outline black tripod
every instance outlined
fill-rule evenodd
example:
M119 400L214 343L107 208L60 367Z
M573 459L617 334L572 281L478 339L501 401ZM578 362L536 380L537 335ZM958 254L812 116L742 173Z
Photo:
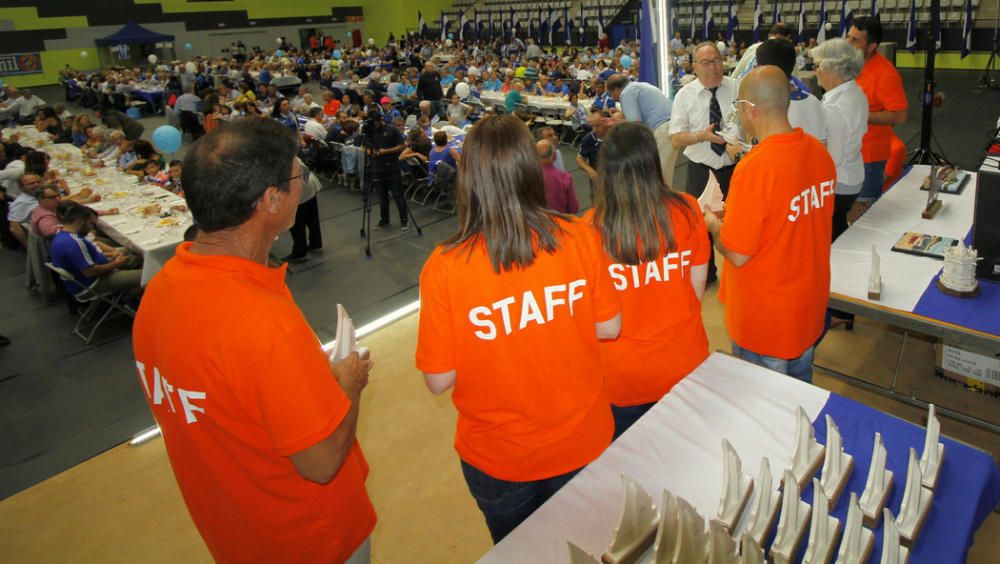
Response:
M1000 37L998 37L998 24L1000 24L1000 13L997 13L994 19L994 30L991 53L983 73L979 81L978 86L994 89L1000 89L1000 78L993 76L1000 72ZM1000 0L998 0L997 9L1000 10Z
M365 125L371 132L362 136L363 142L363 155L364 161L363 174L360 180L363 202L360 237L365 240L365 258L372 258L371 243L371 214L373 206L372 197L375 183L373 161L379 150L374 137L374 126L369 123ZM418 236L423 236L422 227L418 224L405 198L401 196L409 220L415 229ZM390 240L400 235L394 235L383 240Z
M935 27L932 22L926 34L926 59L924 81L922 96L922 114L920 138L920 147L912 153L908 161L907 166L915 164L940 165L949 164L945 157L934 152L931 147L931 143L933 136L932 126L935 89L935 64L936 46ZM940 0L932 0L931 7L931 14L938 14L940 9Z

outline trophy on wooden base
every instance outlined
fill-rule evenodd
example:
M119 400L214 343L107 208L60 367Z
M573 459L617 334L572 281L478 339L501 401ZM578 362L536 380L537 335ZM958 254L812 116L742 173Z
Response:
M882 516L882 509L885 505L892 490L893 478L893 472L886 468L887 453L880 434L876 431L875 436L871 461L864 491L860 499L860 503L865 525L873 528L877 526Z
M816 442L812 423L802 407L798 407L796 411L796 437L790 464L791 474L794 478L798 489L801 490L818 469L824 458L824 446Z
M810 505L800 499L800 489L798 483L790 470L785 470L783 484L782 509L776 535L770 550L771 559L774 564L786 564L794 561L806 529L808 526L811 513Z
M653 564L671 564L676 550L676 543L677 535L680 525L680 511L677 499L670 491L664 489L660 510L660 519L653 546Z
M871 252L871 263L868 281L868 299L873 300L881 300L882 279L880 273L880 257L874 245L872 245Z
M600 562L590 554L576 545L572 541L567 541L570 558L570 564L597 564Z
M829 501L819 480L813 477L813 498L811 522L808 544L802 562L804 564L826 564L831 561L840 529L840 524L839 520L828 514Z
M706 555L707 541L708 541L704 518L685 499L677 497L679 524L676 540L676 547L672 561L674 563L699 563L704 562Z
M601 559L606 564L619 564L632 562L648 548L654 539L659 519L659 513L653 504L651 496L630 476L622 473L623 491L623 500L619 523L615 530L614 540Z
M885 526L883 530L881 559L880 560L881 564L905 564L908 559L909 551L906 547L900 544L900 537L895 520L889 508L883 509Z
M922 485L923 480L919 461L916 456L916 451L910 447L908 469L903 496L896 522L903 544L910 546L914 544L931 506L933 492Z
M741 538L740 547L740 564L765 564L765 554L760 544L755 541L749 534L744 533Z
M842 542L838 553L837 564L861 564L867 562L874 543L874 536L872 532L864 527L861 511L856 494L852 492L849 502L848 511L844 525Z
M944 445L939 442L940 434L940 425L934 404L930 404L924 445L920 460L920 467L923 487L933 490L940 474L942 460L944 452Z
M724 439L722 441L724 467L723 468L723 489L717 516L718 521L724 526L727 532L732 532L744 510L751 496L754 484L751 477L742 472L742 464L738 454L728 440Z
M763 545L766 536L771 529L777 517L782 493L775 489L768 459L762 458L760 471L754 487L757 494L751 506L750 513L745 532L757 545Z
M928 190L927 203L921 215L923 219L933 219L940 210L942 205L939 195L941 187L941 183L938 177L936 166L932 166L929 178L929 182L927 186Z
M832 417L828 413L825 417L827 428L824 465L821 472L822 478L820 482L830 506L826 510L835 506L840 495L850 476L853 466L853 457L843 451L841 434Z
M706 564L739 564L740 558L736 551L736 544L729 532L728 528L718 520L713 519L709 523L708 543Z

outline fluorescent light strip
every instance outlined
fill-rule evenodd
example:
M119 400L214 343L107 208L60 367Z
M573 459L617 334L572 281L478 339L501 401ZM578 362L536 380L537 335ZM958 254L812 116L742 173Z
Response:
M419 310L420 302L417 300L387 314L363 326L356 329L355 336L359 339L393 323L406 316L414 312ZM135 435L129 443L130 446L138 446L161 435L160 427L155 425ZM334 341L322 345L325 352L332 348Z

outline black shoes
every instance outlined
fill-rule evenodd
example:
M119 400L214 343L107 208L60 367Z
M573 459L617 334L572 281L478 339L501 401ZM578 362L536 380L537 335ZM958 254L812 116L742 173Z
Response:
M402 223L401 226L401 231L408 231L409 229L408 223Z
M384 229L390 226L390 222L387 220L382 220L377 223L376 228L378 230Z
M303 252L304 253L293 253L286 256L281 259L281 262L293 263L296 262L301 262L307 259L307 255Z

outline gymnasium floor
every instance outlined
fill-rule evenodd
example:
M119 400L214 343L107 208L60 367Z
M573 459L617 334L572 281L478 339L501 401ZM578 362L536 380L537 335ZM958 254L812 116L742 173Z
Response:
M23 288L23 254L1 251L0 264L0 332L15 342L0 351L0 499L0 552L7 561L68 560L91 561L196 561L208 558L181 502L159 438L138 448L116 446L153 422L134 376L127 322L107 326L92 346L85 346L70 332L73 324L64 304L28 297ZM462 562L475 559L490 547L487 532L462 480L452 442L455 414L449 400L426 393L413 364L416 317L410 317L367 338L379 365L363 400L360 436L373 470L368 485L381 519L374 538L374 556L378 562ZM297 301L323 341L332 338L336 302L344 303L359 325L416 299L418 270L432 247L455 227L452 216L425 209L414 209L425 234L378 233L372 260L364 259L358 237L361 204L359 195L336 187L319 194L326 249L290 274L288 282ZM976 164L1000 106L1000 92L973 90L978 73L952 71L938 73L948 100L936 115L937 137L948 156L968 168ZM817 363L865 375L868 380L887 383L900 341L900 334L860 319L853 332L833 331L818 350ZM907 351L900 388L941 403L984 415L999 423L996 400L935 379L931 343L919 341ZM847 386L816 373L817 384L921 424L924 412ZM995 561L1000 555L1000 519L993 513L980 532L969 561ZM1000 438L942 418L943 433L993 453L1000 452ZM713 349L729 350L720 307L712 287L705 298L704 315ZM589 202L585 179L575 166L571 149L563 148L564 157L574 176L582 205ZM914 109L921 76L913 70L902 73ZM911 122L897 131L904 142L919 131L918 110L912 110ZM274 250L279 257L287 253L291 243L284 235ZM59 100L59 90L38 89L44 100ZM686 177L682 158L675 178L682 187ZM147 119L147 137L159 122Z

